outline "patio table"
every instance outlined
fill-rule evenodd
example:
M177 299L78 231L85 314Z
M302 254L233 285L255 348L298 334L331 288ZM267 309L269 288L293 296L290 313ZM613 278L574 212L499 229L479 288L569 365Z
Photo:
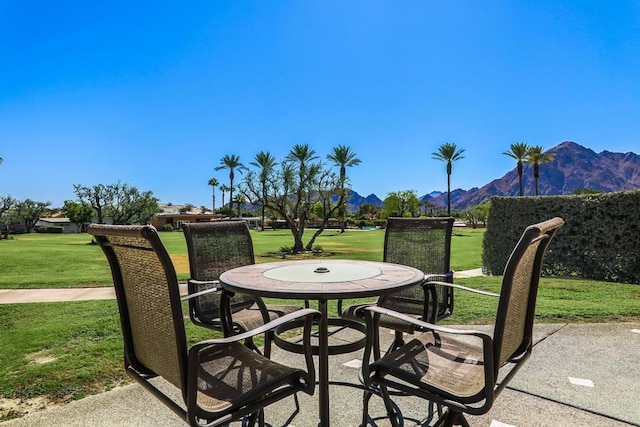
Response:
M329 426L329 379L328 358L330 354L335 354L341 350L331 351L328 340L328 329L330 321L327 311L327 302L332 299L361 298L386 295L418 284L424 279L424 273L418 269L393 263L353 260L304 260L300 261L287 261L249 265L229 270L220 276L220 284L229 291L259 296L284 299L317 300L321 317L318 327L318 344L317 348L318 360L319 414L320 426ZM346 346L342 350L349 351L354 347Z

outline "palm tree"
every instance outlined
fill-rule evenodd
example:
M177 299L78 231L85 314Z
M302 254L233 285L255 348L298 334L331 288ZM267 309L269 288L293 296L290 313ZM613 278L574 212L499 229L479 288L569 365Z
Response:
M285 161L297 165L298 171L299 181L295 197L297 206L295 210L299 226L290 225L294 231L294 246L292 250L293 253L299 253L304 250L304 246L302 242L302 237L304 233L304 229L311 207L311 188L312 182L316 179L320 166L319 164L309 164L318 158L315 151L310 148L308 144L296 144L285 157ZM288 164L285 168L285 174L290 176L294 173L293 169ZM284 178L286 180L291 178Z
M215 186L216 188L219 184L218 180L215 178L210 178L208 182L208 185L212 186L212 212L215 212Z
M542 146L531 146L528 152L527 162L533 165L534 174L535 192L536 197L539 193L538 187L539 173L539 165L542 164L551 162L554 158L553 154L545 152Z
M222 194L222 208L224 208L225 204L225 193L230 191L230 189L227 185L223 184L220 186L220 190Z
M313 174L311 174L312 170L306 171L310 163L318 158L316 154L315 150L311 149L308 144L296 144L285 157L285 161L293 162L297 164L299 168L298 171L300 182L298 191L301 197L301 191L309 187L305 181L309 180Z
M449 217L451 214L451 201L450 182L450 178L452 171L452 163L460 159L464 158L463 154L465 150L463 149L458 149L455 143L444 143L439 147L438 151L432 154L432 158L446 162L447 166L447 210Z
M331 154L327 155L327 159L333 162L335 166L339 166L340 168L339 182L340 188L340 203L345 204L345 194L346 168L349 167L355 166L361 163L361 160L357 158L355 153L348 147L343 145L335 146ZM346 209L341 206L341 217L342 227L341 232L344 232L345 228L345 219Z
M261 231L264 231L265 211L265 206L267 199L267 182L269 175L273 170L277 164L276 158L271 153L261 151L255 155L255 161L249 163L252 165L259 168L260 168L260 177L262 197L261 203L262 205L262 214Z
M240 172L245 169L244 165L240 161L239 156L235 155L225 155L220 161L220 165L214 169L217 171L223 169L229 170L229 177L230 181L229 190L229 196L231 212L233 213L233 182L235 175L235 171L237 170Z
M516 160L517 160L517 169L519 177L519 186L520 196L524 196L523 189L523 162L526 162L530 148L528 144L524 142L520 142L510 145L510 150L503 153L504 154Z
M285 157L286 160L296 162L299 166L299 176L302 177L305 175L306 169L309 163L317 158L315 150L311 149L308 144L296 144Z

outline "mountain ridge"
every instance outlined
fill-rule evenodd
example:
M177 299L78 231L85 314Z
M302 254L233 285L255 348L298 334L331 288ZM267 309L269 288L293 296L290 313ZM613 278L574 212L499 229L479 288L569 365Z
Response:
M609 192L636 189L640 188L640 155L633 152L622 153L605 150L598 153L573 141L565 141L546 151L555 156L553 161L540 165L540 176L538 181L539 195L564 195L571 194L577 189L585 188ZM452 209L459 210L466 209L486 202L493 196L519 196L519 180L516 166L500 178L495 179L481 187L474 187L468 190L458 189L451 190L451 201ZM349 210L356 211L363 203L370 203L383 208L383 200L373 193L364 198L353 190L349 203ZM525 163L523 171L523 187L525 196L534 196L533 166ZM429 202L440 208L447 205L447 191L433 197L434 192L421 196L420 200Z

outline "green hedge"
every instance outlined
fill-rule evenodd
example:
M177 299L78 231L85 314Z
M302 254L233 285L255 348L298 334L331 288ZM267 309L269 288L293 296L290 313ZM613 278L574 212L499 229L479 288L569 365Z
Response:
M581 278L629 283L640 283L640 191L625 191L621 192L572 196L509 197L492 197L483 244L483 270L488 274L498 275L502 274L508 257L526 226L557 216L562 217L565 221L564 227L560 229L547 251L543 267L543 275Z
M60 234L64 232L64 228L60 226L39 226L34 230L38 233L49 233Z

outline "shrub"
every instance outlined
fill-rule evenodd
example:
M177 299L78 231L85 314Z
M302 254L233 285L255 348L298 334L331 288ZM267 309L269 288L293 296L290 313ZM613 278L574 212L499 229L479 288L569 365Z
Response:
M544 258L543 273L549 275L629 283L640 283L640 235L637 228L640 223L640 190L599 194L592 194L573 196L507 197L492 197L483 244L483 268L486 273L497 275L502 273L509 255L526 226L557 216L564 218L565 224L557 233Z

